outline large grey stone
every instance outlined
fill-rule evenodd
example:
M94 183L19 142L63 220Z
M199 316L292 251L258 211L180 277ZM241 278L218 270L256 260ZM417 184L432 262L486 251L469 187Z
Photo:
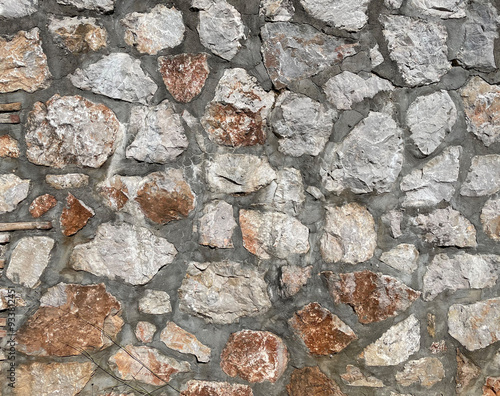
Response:
M443 364L438 358L432 357L426 357L424 358L410 361L406 363L403 370L396 373L396 381L401 385L405 387L417 383L426 388L430 388L442 380L445 376L445 370Z
M38 0L18 0L14 1L10 0L0 0L0 17L8 18L9 19L14 18L18 18L33 14L38 11Z
M103 13L113 11L116 0L57 0L57 3L64 5L69 5L75 7L80 10L88 10L97 11Z
M463 18L466 16L465 9L467 4L467 0L408 0L407 7L412 13L426 16L437 17L442 19Z
M233 207L225 201L214 201L209 203L204 207L202 215L199 220L199 225L198 229L199 237L199 244L217 248L232 248L234 247L232 239L233 232L237 225L233 215Z
M0 174L0 214L14 211L22 200L23 201L28 196L30 184L30 180L24 180L13 174Z
M460 192L462 196L474 197L481 196L490 195L500 191L500 155L496 154L491 154L487 155L475 156L472 159L471 165L465 181L462 185Z
M413 273L418 267L418 263L419 253L417 249L414 245L410 244L399 244L394 248L387 252L382 253L380 260L389 266L399 271L409 274Z
M308 13L312 16L323 21L332 26L350 31L358 31L364 27L368 20L367 10L370 0L300 0L301 4Z

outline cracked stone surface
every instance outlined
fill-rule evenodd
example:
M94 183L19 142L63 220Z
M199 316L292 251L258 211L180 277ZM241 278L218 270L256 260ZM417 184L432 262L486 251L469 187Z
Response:
M372 376L365 376L358 367L349 364L346 368L346 373L340 375L344 383L350 386L357 387L362 387L381 388L385 386L382 381Z
M443 19L453 19L464 18L466 15L465 11L467 3L465 0L410 0L406 6L415 13L419 13L426 16L437 17Z
M63 175L50 174L46 175L45 180L47 184L54 188L59 190L80 188L89 185L89 176L85 174L73 173L61 174Z
M359 31L364 27L368 20L367 10L370 0L340 0L336 1L326 0L300 0L301 4L308 13L315 18L319 19L334 27L351 31Z

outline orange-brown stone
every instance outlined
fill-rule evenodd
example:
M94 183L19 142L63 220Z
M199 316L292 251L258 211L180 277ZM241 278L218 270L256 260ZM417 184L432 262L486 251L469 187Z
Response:
M225 382L220 382L202 381L192 380L187 383L187 388L179 394L182 396L253 396L252 390L249 386L240 384L232 384Z
M483 396L496 396L500 395L500 377L487 377L485 385L483 387Z
M94 211L90 207L86 206L83 202L79 200L70 193L69 192L66 201L66 205L62 212L60 220L62 232L65 236L70 236L75 234L85 226L90 218L94 216Z
M39 218L44 214L57 205L57 201L55 197L49 194L44 194L34 199L30 205L29 210L30 214L35 218Z
M288 396L346 396L335 382L320 371L319 367L306 367L294 370L291 376L291 380L287 387Z
M0 157L4 158L7 157L14 158L18 158L20 154L19 146L17 140L6 134L7 135L4 135L0 136Z

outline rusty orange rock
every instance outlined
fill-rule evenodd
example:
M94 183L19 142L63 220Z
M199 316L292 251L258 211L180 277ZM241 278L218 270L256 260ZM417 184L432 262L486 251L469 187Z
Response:
M89 207L75 197L69 192L66 201L66 205L61 214L60 221L62 232L65 236L70 236L75 234L85 226L90 218L94 216L95 212Z
M487 377L485 385L483 387L483 396L496 396L500 395L500 377Z
M44 194L34 199L30 205L29 210L30 214L35 218L39 218L44 214L57 205L57 201L55 197L49 194Z
M4 135L0 136L0 157L4 158L7 157L14 158L18 158L20 154L19 146L17 140L6 134L7 135Z
M289 396L346 396L341 390L339 386L333 380L329 378L317 367L305 367L301 369L297 369L292 373L290 382L286 387Z
M249 386L240 384L230 384L226 382L218 382L204 381L192 380L187 382L185 390L181 392L180 396L253 396L252 390Z

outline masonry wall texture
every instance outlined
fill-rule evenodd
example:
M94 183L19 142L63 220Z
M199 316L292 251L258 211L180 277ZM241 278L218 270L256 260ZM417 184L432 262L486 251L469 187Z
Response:
M500 395L500 65L500 0L0 0L0 228L8 231L0 234L0 320L10 318L3 330L17 330L15 346L0 327L0 395L120 396L125 395L241 396L357 396Z

